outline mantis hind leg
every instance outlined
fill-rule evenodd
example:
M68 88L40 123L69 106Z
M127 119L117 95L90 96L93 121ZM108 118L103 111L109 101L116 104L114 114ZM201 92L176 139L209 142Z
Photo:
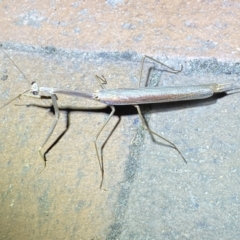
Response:
M174 149L177 151L185 162L186 164L187 162L185 158L181 152L175 144L166 138L158 134L150 129L146 123L146 122L142 114L139 106L138 105L134 105L135 109L136 108L142 123L145 129L151 134L156 136L160 138L166 142ZM178 70L174 69L159 61L153 58L146 55L145 55L142 60L141 68L140 72L139 85L140 88L140 84L142 79L143 68L144 64L146 58L151 60L157 63L166 68L166 70L165 71L176 74L177 73L181 72L183 68L181 64L181 68Z
M169 144L170 144L171 147L177 151L185 162L186 164L187 162L185 158L181 152L175 144L169 140L162 136L158 134L153 131L147 126L146 121L145 121L140 109L141 108L137 105L134 105L135 109L136 108L142 123L144 127L149 133L154 135L160 138Z
M142 76L144 63L146 58L151 60L159 64L167 69L168 70L164 70L167 72L176 74L177 73L181 72L183 68L182 64L181 67L179 70L174 69L159 61L149 56L145 55L142 60L140 74L139 82L139 86L140 88L140 84L142 80Z

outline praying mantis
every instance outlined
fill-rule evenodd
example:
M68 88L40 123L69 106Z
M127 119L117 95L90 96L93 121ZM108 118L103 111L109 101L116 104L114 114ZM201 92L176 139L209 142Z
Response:
M144 56L142 60L139 82L139 88L128 88L106 89L105 86L108 83L104 77L95 76L100 83L101 90L93 92L73 91L75 90L39 86L37 82L32 82L30 88L19 94L0 108L1 109L16 99L22 96L29 96L40 99L47 96L51 99L55 114L55 119L43 143L39 148L39 154L44 163L44 169L46 166L46 158L45 154L42 150L52 134L58 122L59 116L59 108L57 102L57 95L62 94L81 98L85 98L105 104L105 108L109 107L111 111L106 121L102 125L95 136L94 145L101 173L100 189L102 189L104 178L104 166L103 161L102 146L98 147L97 142L99 136L115 112L115 105L133 105L136 109L143 126L150 134L160 138L169 144L174 149L178 152L182 159L187 163L187 161L177 146L173 142L153 131L149 128L141 112L139 105L144 104L150 104L168 102L188 101L191 100L210 98L215 93L232 91L240 89L240 86L231 83L223 84L216 84L218 83L196 85L163 87L145 88L140 88L140 83L142 79L142 75L145 59L148 59L157 63L166 68L168 72L176 74L182 71L182 66L178 71L149 56ZM9 58L10 60L30 83L27 78L6 53L2 50Z

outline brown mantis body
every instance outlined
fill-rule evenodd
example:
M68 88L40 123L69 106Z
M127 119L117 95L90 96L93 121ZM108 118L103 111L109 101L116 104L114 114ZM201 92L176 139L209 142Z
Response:
M102 89L98 91L92 92L73 91L73 90L44 87L39 87L37 83L33 81L31 89L25 91L3 106L5 106L15 99L23 95L32 94L36 97L41 98L41 96L48 96L51 98L55 113L55 120L45 140L39 149L40 154L46 165L45 154L42 154L42 149L55 129L59 118L59 109L57 103L57 98L56 94L62 94L86 98L106 104L106 107L111 107L111 112L105 122L99 130L94 140L94 144L100 168L102 177L100 185L101 189L104 178L104 171L102 151L102 147L98 148L97 144L97 140L100 134L115 112L115 105L132 105L136 108L143 125L150 133L164 140L165 141L180 154L184 161L187 162L181 152L176 145L167 139L151 130L147 125L144 119L139 106L141 104L147 104L169 102L174 102L192 100L209 98L215 93L232 91L240 88L239 86L230 83L228 84L219 84L215 83L209 84L195 85L175 87L174 86L157 88L129 88L109 89L105 89L103 84L107 84L105 78L96 77L101 80L101 84ZM152 58L147 56L143 58L139 84L141 80L143 66L145 58L148 58L170 69L169 72L176 73L180 72L182 70L175 70ZM22 71L18 68L20 72Z

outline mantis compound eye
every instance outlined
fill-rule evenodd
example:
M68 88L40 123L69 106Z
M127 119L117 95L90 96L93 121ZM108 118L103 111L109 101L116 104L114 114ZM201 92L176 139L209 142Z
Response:
M39 91L39 88L37 83L36 82L32 82L31 86L32 84L31 90L33 94L34 95L38 95Z

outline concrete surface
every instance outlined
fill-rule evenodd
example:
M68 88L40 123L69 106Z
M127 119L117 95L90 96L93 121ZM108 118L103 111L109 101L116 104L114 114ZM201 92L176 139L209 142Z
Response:
M174 0L170 2L167 0L140 0L134 1L123 0L89 1L73 1L65 0L48 2L48 0L36 1L18 1L14 2L2 0L0 11L0 27L5 30L1 34L1 41L6 42L13 42L30 46L53 46L59 48L66 48L87 51L118 51L122 52L130 50L136 52L153 56L157 56L165 54L169 57L176 56L186 56L195 58L210 57L215 57L219 59L235 60L239 60L240 48L239 41L240 35L239 30L240 6L238 1L224 0L225 1L202 0L193 1L179 0Z
M239 236L238 220L239 200L239 132L237 131L239 120L238 93L221 98L185 103L157 104L147 108L150 127L168 138L178 146L188 160L188 164L184 163L180 156L173 149L154 143L141 127L135 108L120 108L118 114L124 115L104 148L104 158L106 175L104 186L108 191L99 191L100 173L92 141L98 128L107 116L105 112L82 112L79 107L88 105L97 106L94 102L59 96L59 106L64 106L58 126L52 137L48 146L66 129L67 112L69 116L69 125L68 130L47 155L47 168L41 173L43 163L37 152L44 139L54 118L46 108L8 105L1 112L1 166L2 206L1 210L2 222L2 238L15 239L19 236L39 239L41 235L48 239L157 239L165 238L170 239L214 238L216 231L223 236ZM89 91L100 88L93 76L98 73L103 74L108 80L108 88L137 86L140 62L136 55L129 55L127 59L106 56L102 58L98 56L70 53L64 55L40 53L36 55L11 51L6 51L29 79L39 81L41 85L84 90ZM185 70L177 75L153 71L153 80L160 79L160 85L183 85L213 82L238 82L237 74L223 74L237 69L215 61L192 61L182 62ZM1 70L8 78L1 82L1 103L5 102L29 87L26 81L2 53ZM100 141L103 141L109 131L118 121L114 116ZM21 104L38 102L22 97ZM180 59L168 63L178 67ZM66 106L78 108L71 111ZM150 67L147 63L145 71Z
M183 103L157 104L142 107L150 127L176 144L188 160L188 164L184 163L178 153L160 142L155 142L141 126L136 110L131 107L117 108L117 112L98 141L103 143L109 132L116 126L104 148L105 177L104 186L108 191L99 191L101 177L93 143L97 131L109 114L109 110L82 111L81 107L101 105L94 102L58 95L61 112L59 123L45 150L55 142L67 127L67 131L53 146L47 154L47 168L42 172L43 164L37 150L44 140L54 119L49 102L23 97L0 110L1 192L0 231L1 239L194 239L240 239L239 212L240 208L239 193L240 170L239 165L240 148L239 117L239 93L226 95L219 95L207 100ZM1 1L0 40L1 46L31 82L36 80L42 86L58 87L91 91L100 89L94 75L104 75L108 81L107 88L136 87L138 83L142 54L148 54L177 69L182 63L184 70L177 75L161 72L159 66L149 62L144 66L144 77L153 65L158 68L150 72L151 86L184 85L216 82L220 83L239 82L240 66L239 62L238 29L239 4L232 1L198 1L194 2L180 1L134 1L77 2L61 1L22 2L14 3ZM28 88L29 83L1 50L0 73L0 106ZM15 106L16 102L25 106Z

